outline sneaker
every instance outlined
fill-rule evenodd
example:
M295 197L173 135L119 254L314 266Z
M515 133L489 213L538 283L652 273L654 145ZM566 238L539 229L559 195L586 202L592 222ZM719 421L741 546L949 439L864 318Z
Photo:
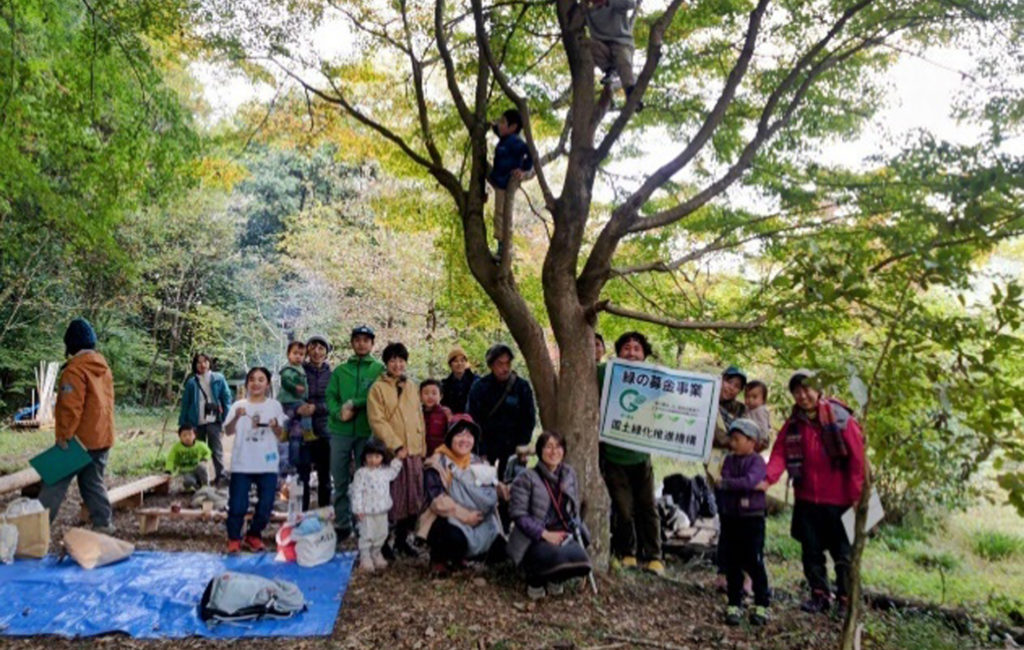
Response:
M372 554L372 563L376 569L384 569L388 567L388 562L379 551Z
M226 551L227 554L232 555L240 553L241 549L241 540L235 539L230 539L227 544Z
M636 557L631 555L621 557L621 564L623 568L630 569L635 569L638 567L638 563Z
M348 539L352 535L352 531L350 528L336 527L335 529L337 541L340 543Z
M541 599L546 595L546 591L543 586L537 587L528 586L527 591L527 595L529 599L533 601L537 601Z
M394 550L391 544L385 543L382 547L380 551L383 557L388 561L393 561L397 558Z
M816 591L812 594L811 598L800 605L801 611L814 614L819 613L828 613L831 605L828 595L823 592Z
M664 575L665 571L665 567L662 561L658 560L652 560L645 565L644 569L648 572L652 573L659 576Z
M563 595L564 591L564 583L559 582L557 583L552 582L554 583L549 583L546 587L546 593L551 596L559 596Z
M603 77L601 78L600 83L603 86L610 86L612 90L614 90L621 86L621 81L616 71L612 70L604 73Z
M419 552L412 546L411 546L406 538L397 538L394 544L394 548L396 555L401 555L407 557L414 558L419 556Z
M450 570L446 563L442 562L433 562L430 566L430 576L433 578L447 578L450 574Z
M106 525L102 526L93 526L92 530L96 532L101 533L108 535L112 535L116 533L116 528L111 522Z
M752 625L758 626L762 626L768 623L770 619L768 608L764 606L755 606L750 616L750 621Z
M245 549L254 552L262 552L268 550L260 537L253 535L246 535L242 541L242 544Z
M736 606L728 606L726 611L725 620L726 624L732 626L736 626L740 624L742 620L742 611L740 607Z
M360 553L359 564L359 569L364 572L371 573L375 572L375 564L370 554L366 553Z

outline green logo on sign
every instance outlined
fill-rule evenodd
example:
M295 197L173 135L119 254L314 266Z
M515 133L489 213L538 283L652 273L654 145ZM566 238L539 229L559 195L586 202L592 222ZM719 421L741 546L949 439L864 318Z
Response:
M634 389L627 389L620 394L619 402L622 409L628 413L633 413L647 400Z

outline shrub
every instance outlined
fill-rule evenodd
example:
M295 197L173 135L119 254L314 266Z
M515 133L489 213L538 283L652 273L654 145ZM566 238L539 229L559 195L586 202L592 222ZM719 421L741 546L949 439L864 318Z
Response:
M1024 538L1014 534L997 531L987 530L978 532L973 535L973 549L978 556L990 561L1000 561L1024 553Z

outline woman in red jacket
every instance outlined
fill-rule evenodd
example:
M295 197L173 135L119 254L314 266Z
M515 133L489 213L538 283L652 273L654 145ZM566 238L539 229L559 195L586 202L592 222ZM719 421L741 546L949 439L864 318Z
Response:
M832 557L836 571L836 592L839 610L844 610L847 604L851 547L841 520L842 515L859 500L864 478L864 442L860 427L847 406L836 400L825 396L809 381L816 374L808 370L798 370L790 377L789 388L794 400L793 410L777 437L768 462L766 484L775 484L785 471L794 484L795 500L791 531L792 536L801 543L804 573L812 591L811 598L800 607L810 613L826 613L832 607L825 555L826 549Z

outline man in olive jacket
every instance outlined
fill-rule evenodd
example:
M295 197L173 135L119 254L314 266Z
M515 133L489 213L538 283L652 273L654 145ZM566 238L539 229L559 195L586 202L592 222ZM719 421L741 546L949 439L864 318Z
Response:
M354 465L358 466L365 446L371 434L366 407L367 396L371 386L385 368L383 364L371 355L375 337L373 330L369 326L361 325L352 330L350 341L354 354L332 372L326 395L328 414L328 429L330 433L331 467L333 490L332 500L335 511L335 524L339 541L346 539L353 529L351 506L348 493Z

